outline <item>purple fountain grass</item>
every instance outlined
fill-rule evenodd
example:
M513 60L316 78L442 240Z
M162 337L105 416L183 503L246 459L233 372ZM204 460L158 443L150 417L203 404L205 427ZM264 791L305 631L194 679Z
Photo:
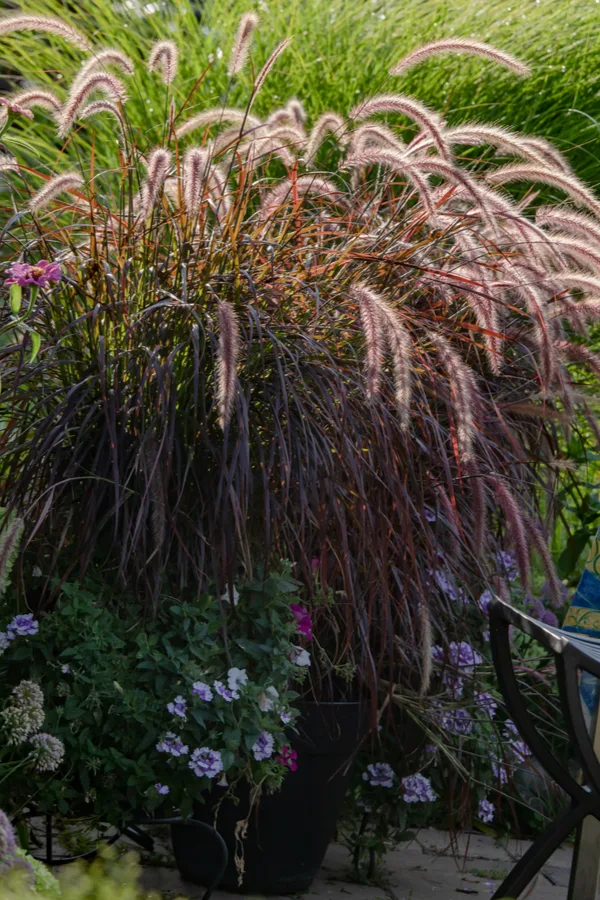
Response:
M306 120L306 114L304 106L300 100L296 98L292 98L287 102L286 110L292 119L298 127L303 127Z
M248 56L253 33L258 24L258 16L254 13L245 13L241 18L235 38L228 68L229 75L233 76L241 71L244 67Z
M430 134L437 150L443 158L448 158L448 149L444 141L443 132L443 122L441 116L418 101L400 94L390 94L386 95L380 95L364 100L351 111L350 118L356 120L361 120L380 113L391 112L404 115L409 118Z
M134 64L128 56L119 50L114 48L107 48L107 49L99 51L85 61L76 76L76 84L86 80L91 73L100 70L106 70L106 66L113 66L119 69L123 74L131 76L135 73Z
M263 199L261 205L260 216L263 220L270 217L286 203L293 202L294 198L294 190L296 190L299 197L315 197L324 198L338 205L345 205L346 201L343 190L333 182L320 176L307 174L301 176L294 182L290 179L286 179L266 194Z
M244 125L247 130L255 129L259 127L263 124L260 119L255 116L251 115L243 109L238 109L225 107L205 110L185 121L176 128L176 136L179 138L183 137L200 128L216 124L232 123L237 124Z
M517 565L522 586L526 591L529 579L530 557L529 558L526 515L513 495L502 480L493 476L489 476L490 483L494 486L499 503L510 529L510 535L514 549Z
M365 353L366 384L367 396L372 400L379 392L384 346L383 319L380 306L380 300L373 291L364 285L357 284L352 287L352 295L358 303L361 323L365 341L366 355Z
M577 204L588 207L596 216L600 216L600 204L589 189L582 184L579 179L562 171L557 171L524 164L515 164L502 167L487 173L486 178L489 183L498 186L523 181L541 183L553 187L559 188L569 195Z
M176 43L171 40L161 40L154 43L152 47L148 58L147 67L150 72L154 72L159 71L165 84L168 85L174 80L177 72L178 54L178 48Z
M521 136L505 128L480 124L468 124L444 130L444 140L448 145L453 147L459 144L465 144L473 146L488 144L496 147L501 150L513 155L517 155L543 166L547 165L547 160L541 152L523 140Z
M347 125L343 118L335 113L330 112L322 114L313 127L310 133L305 154L305 162L310 165L327 134L332 134L343 146L347 139Z
M97 100L85 105L79 114L79 118L83 120L100 113L107 113L116 118L120 126L122 137L126 142L127 134L127 130L125 120L121 111L117 105L107 100Z
M219 301L218 313L219 323L219 344L217 366L217 385L216 398L221 428L225 429L230 420L237 382L237 365L240 337L238 324L234 309L228 301Z
M146 178L142 187L141 194L141 218L143 219L149 216L152 212L154 208L161 189L169 173L171 165L171 153L167 150L158 146L152 150L148 156Z
M200 207L203 193L211 163L211 155L206 149L198 147L189 147L185 153L183 163L183 195L187 213L191 216L196 216Z
M28 109L39 107L50 111L56 114L61 110L62 104L58 97L50 91L45 89L32 88L19 91L10 97L11 102Z
M90 73L85 79L77 80L73 85L65 103L57 117L58 123L58 132L60 137L65 137L74 124L90 95L96 91L103 91L112 102L123 102L126 98L126 92L124 86L120 80L110 73L102 71Z
M268 59L260 71L255 81L250 99L248 105L248 109L250 110L267 76L278 58L284 51L291 42L292 38L287 38L281 42Z
M36 213L48 206L50 202L63 193L73 191L82 187L84 183L82 178L78 173L72 172L67 172L54 177L47 181L43 188L34 195L29 202L29 208L32 212Z
M350 136L350 155L355 154L359 155L371 144L373 145L395 150L404 154L408 152L408 145L404 144L400 136L390 128L384 125L367 122L354 130Z
M449 38L431 42L413 51L404 57L388 71L393 75L399 75L426 60L442 54L460 54L464 53L482 57L497 63L523 77L532 73L529 67L515 57L488 44L480 41L462 38Z
M524 134L521 138L521 143L532 148L536 152L540 154L546 161L546 165L556 168L567 174L573 174L570 165L562 153L548 141L538 136L534 137Z
M57 35L82 50L88 50L92 48L85 36L62 20L51 17L47 17L27 15L19 15L0 18L0 35L23 31L37 31L43 33Z
M594 243L600 243L600 223L590 216L585 214L576 212L566 207L545 206L537 209L536 214L536 223L552 231L559 231L583 237L590 240Z
M456 422L456 429L458 445L461 455L461 459L465 462L471 461L473 457L476 432L476 417L480 409L480 397L473 370L465 364L461 357L445 337L436 332L428 331L428 337L439 353L441 361L447 372L454 401L453 410Z

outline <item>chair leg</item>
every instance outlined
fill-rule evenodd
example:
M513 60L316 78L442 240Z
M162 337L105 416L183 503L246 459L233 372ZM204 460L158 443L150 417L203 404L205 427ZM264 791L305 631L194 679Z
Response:
M529 884L551 855L590 811L589 804L584 803L572 806L549 826L541 836L537 838L529 849L515 866L493 895L492 900L516 900Z

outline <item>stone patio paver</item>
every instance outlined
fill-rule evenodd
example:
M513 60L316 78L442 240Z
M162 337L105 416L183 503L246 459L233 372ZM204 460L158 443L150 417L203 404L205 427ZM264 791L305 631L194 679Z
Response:
M528 847L530 842L500 841L478 834L462 834L453 842L448 833L424 828L414 840L387 855L385 869L385 887L354 884L349 878L349 854L343 846L334 844L330 846L319 876L309 891L296 900L431 900L466 900L471 896L479 900L488 900L504 876ZM562 900L566 898L572 848L565 846L556 852L528 895L526 900ZM182 881L175 869L148 866L143 869L143 885L146 890L159 889L167 899L185 895L192 900L200 900L205 889ZM216 891L212 900L239 900L240 895ZM256 895L247 895L247 900L264 900ZM269 900L285 900L272 896Z

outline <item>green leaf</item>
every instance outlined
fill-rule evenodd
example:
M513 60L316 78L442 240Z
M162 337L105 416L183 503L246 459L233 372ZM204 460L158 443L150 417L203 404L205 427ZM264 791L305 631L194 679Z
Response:
M591 535L589 529L579 529L570 536L564 549L559 558L557 565L558 573L560 578L566 578L575 570L580 556L590 541Z
M20 285L16 284L12 284L10 288L10 302L11 310L14 315L18 315L20 311L21 304L22 298L22 289Z

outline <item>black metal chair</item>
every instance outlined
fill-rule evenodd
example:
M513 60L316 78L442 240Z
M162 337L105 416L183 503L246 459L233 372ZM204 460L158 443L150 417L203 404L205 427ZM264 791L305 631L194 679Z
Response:
M592 816L600 822L600 765L583 711L580 690L579 675L585 671L600 680L600 640L565 631L545 625L496 598L489 605L490 639L494 663L501 690L509 712L521 736L542 766L571 799L568 808L538 837L495 892L492 899L509 898L516 900L552 854L575 828L579 830L571 871L569 897L575 900L575 879L582 824L586 817ZM514 669L510 646L509 626L517 627L536 640L554 655L561 706L573 750L586 783L579 784L556 758L534 724L525 705ZM595 847L595 854L599 853L600 847Z

